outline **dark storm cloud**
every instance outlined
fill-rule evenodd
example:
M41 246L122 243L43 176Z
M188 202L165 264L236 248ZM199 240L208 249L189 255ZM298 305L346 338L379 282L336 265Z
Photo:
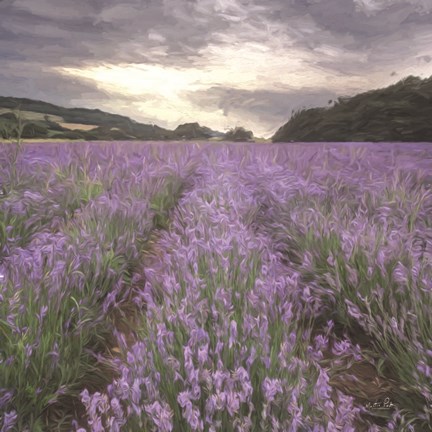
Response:
M295 46L312 51L324 43L348 50L374 50L382 37L390 46L394 43L401 44L400 36L409 36L412 31L418 31L430 24L431 17L426 8L420 9L421 2L398 1L334 0L260 0L246 1L140 0L117 1L57 0L5 0L0 3L2 19L0 23L1 42L0 54L3 59L19 54L27 58L43 60L51 64L59 61L59 56L64 63L75 64L86 62L148 62L154 60L151 49L155 47L166 47L166 58L159 57L158 62L190 65L200 49L218 41L217 34L225 33L242 41L262 38L262 33L253 31L272 24L279 25Z
M368 44L371 39L391 33L398 33L401 26L409 26L410 24L427 23L432 18L429 14L432 9L432 4L427 5L421 0L415 1L401 0L289 0L253 0L257 4L267 7L262 14L272 21L284 23L295 35L296 31L302 33L303 20L309 18L316 24L320 32L314 35L302 34L308 37L303 41L306 45L309 40L323 36L325 31L332 35L344 36L349 35L356 36L353 46L360 46L364 43Z
M258 122L268 125L268 132L272 132L285 122L293 111L318 105L327 105L329 101L335 99L337 95L331 91L311 89L296 90L274 91L259 90L253 91L222 87L213 87L205 91L192 92L186 96L203 110L223 110L224 115L229 118L232 115L250 119L252 124Z
M30 97L37 100L52 101L60 105L69 106L75 101L84 100L88 103L92 101L96 103L99 101L109 100L110 96L96 88L92 84L60 76L49 70L44 70L44 65L39 63L27 63L25 67L20 62L11 62L3 65L0 69L0 95L4 96L25 97Z
M186 67L193 63L190 59L197 56L197 50L206 44L213 30L223 30L227 24L222 19L216 20L202 12L194 12L193 2L163 1L98 1L76 0L72 2L67 0L3 0L0 4L0 55L3 71L0 83L0 93L33 97L37 93L57 103L70 101L69 95L88 95L91 85L75 81L50 73L50 67L60 66L81 67L110 63L163 63ZM166 55L154 54L152 49L161 50L166 50ZM94 86L90 93L96 96L101 93Z
M280 25L297 46L311 50L325 43L349 50L373 49L383 37L387 43L400 42L400 36L409 36L409 32L421 30L431 23L431 16L421 1L347 0L258 0L249 1L163 0L131 0L118 2L113 0L31 0L3 0L0 4L2 19L0 23L1 40L0 51L2 58L9 58L14 51L25 57L54 63L60 56L65 62L112 61L146 62L152 59L151 47L165 46L167 50L166 62L172 60L186 63L184 58L196 56L199 49L218 41L213 35L225 32L233 36L238 35L240 39L254 40L254 30L269 24Z
M350 74L365 73L381 67L385 64L416 56L418 50L430 47L429 41L413 41L413 35L424 33L431 34L432 14L432 2L419 0L284 0L253 0L256 5L266 6L261 17L271 23L277 23L283 27L292 40L293 45L317 54L313 64L331 70L335 70ZM319 51L321 46L329 46L338 49L338 55L330 58ZM348 63L344 56L350 53L362 55L357 59L351 57Z
M161 1L147 0L118 2L114 1L58 0L14 0L1 9L4 18L0 23L0 31L5 37L1 44L1 54L15 50L23 53L29 58L36 58L52 63L58 62L60 56L64 63L75 64L83 61L106 62L148 62L152 60L151 49L155 47L166 46L168 56L174 61L186 63L185 58L196 56L199 48L206 46L213 31L223 31L229 24L222 19L195 8L192 1L165 0ZM153 33L160 36L151 38Z

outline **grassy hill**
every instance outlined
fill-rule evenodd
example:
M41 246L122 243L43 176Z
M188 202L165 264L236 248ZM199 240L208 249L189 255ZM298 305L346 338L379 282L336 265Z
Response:
M184 124L178 126L174 131L175 136L179 139L201 139L222 138L226 135L220 132L214 131L209 128L200 126L197 122L192 123L188 123Z
M181 125L174 131L162 128L158 126L140 123L125 116L104 112L98 109L66 108L44 102L27 99L0 96L0 138L7 138L12 135L17 123L17 115L18 109L23 123L22 138L38 138L100 140L155 140L206 139L210 137L222 138L225 134L201 126L197 123L192 123Z
M272 142L280 142L299 141L303 142L332 141L424 141L432 141L432 77L426 79L410 76L395 84L383 89L374 90L359 94L353 97L340 97L331 107L306 109L296 112L287 123L280 128L272 138Z

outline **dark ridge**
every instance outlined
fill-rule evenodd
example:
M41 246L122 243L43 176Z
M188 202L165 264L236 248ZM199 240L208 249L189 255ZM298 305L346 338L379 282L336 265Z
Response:
M300 110L294 113L289 121L279 129L272 138L272 142L288 142L292 141L307 142L349 142L354 141L377 142L387 141L424 142L432 141L432 77L426 79L410 76L386 88L369 91L352 97L339 97L333 106Z

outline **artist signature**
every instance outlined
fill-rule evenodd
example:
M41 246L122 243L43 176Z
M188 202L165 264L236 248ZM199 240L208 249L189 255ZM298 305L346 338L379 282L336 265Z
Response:
M396 408L396 405L391 401L389 397L386 397L383 402L376 402L372 404L373 403L369 402L365 405L365 408L370 409L376 410L379 409L385 409Z

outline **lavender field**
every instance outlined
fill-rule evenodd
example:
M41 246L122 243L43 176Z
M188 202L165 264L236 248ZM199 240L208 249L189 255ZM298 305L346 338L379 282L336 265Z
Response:
M432 431L432 144L381 144L295 144L159 143L45 143L24 145L18 154L12 144L0 144L0 431L36 432L45 431L209 431L345 431Z

